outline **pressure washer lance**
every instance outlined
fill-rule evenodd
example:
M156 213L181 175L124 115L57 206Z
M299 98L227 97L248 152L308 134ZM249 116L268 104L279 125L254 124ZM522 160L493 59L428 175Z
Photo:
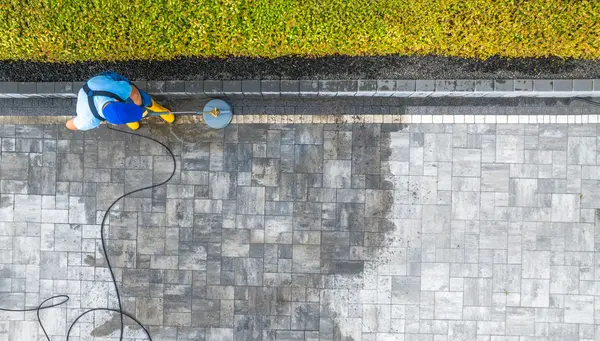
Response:
M148 111L148 114L143 117L154 117L162 115L171 113L176 115L191 114L196 114L201 115L206 114L210 114L215 117L217 117L221 114L226 114L224 115L231 113L231 111L221 111L215 107L210 111L186 111L164 112L152 112Z
M204 123L209 127L215 129L222 129L228 126L231 122L233 118L233 111L231 105L224 100L220 99L212 99L205 105L201 111L177 111L172 114L192 114L201 115L204 119ZM157 116L169 113L167 112L148 112L145 117L152 116Z

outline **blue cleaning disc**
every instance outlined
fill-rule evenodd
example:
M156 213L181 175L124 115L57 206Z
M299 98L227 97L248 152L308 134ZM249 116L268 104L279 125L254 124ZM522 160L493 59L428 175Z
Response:
M233 115L232 109L230 104L223 100L219 99L213 99L206 104L203 110L203 117L206 124L210 127L214 129L221 129L227 127L230 123L232 119ZM215 108L219 109L220 114L216 117L209 113Z

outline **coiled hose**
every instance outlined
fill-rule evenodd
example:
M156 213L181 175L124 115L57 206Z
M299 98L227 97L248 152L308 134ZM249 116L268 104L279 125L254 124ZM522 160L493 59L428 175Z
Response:
M126 134L140 137L155 142L164 148L172 158L173 166L170 176L162 182L128 192L122 195L113 201L104 214L101 224L101 241L102 249L112 281L115 290L118 303L118 309L106 308L96 308L85 311L72 322L68 330L66 337L66 341L70 341L70 335L73 328L81 318L90 313L97 311L105 311L118 313L120 317L120 335L119 340L123 341L124 325L124 316L128 317L143 329L149 341L152 341L151 335L146 327L133 315L123 310L119 288L108 255L104 233L106 220L111 210L121 199L138 192L158 187L164 185L172 179L176 170L176 160L174 155L168 146L154 138L133 132L116 129L107 124L108 129ZM44 333L47 340L51 341L44 327L40 317L40 311L56 307L65 304L69 299L69 295L56 295L44 300L36 308L12 309L0 308L0 311L11 312L36 312L38 322ZM48 301L53 301L60 298L60 302L45 305Z

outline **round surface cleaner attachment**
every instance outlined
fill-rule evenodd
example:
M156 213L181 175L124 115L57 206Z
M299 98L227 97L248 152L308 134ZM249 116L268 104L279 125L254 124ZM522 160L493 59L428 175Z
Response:
M220 129L224 128L229 125L232 119L233 115L232 109L230 104L223 100L219 99L213 99L208 102L205 106L203 110L203 117L207 125L212 128L216 129Z

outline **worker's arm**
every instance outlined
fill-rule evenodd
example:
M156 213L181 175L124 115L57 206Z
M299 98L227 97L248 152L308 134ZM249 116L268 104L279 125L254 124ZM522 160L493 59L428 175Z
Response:
M126 81L115 81L111 86L110 91L117 95L125 100L129 103L133 103L140 106L143 106L143 100L142 96L136 86Z
M142 98L139 91L138 90L135 86L131 86L131 90L132 88L130 95L131 100L137 105L142 106Z
M78 130L75 125L74 122L74 118L71 119L66 122L66 125L67 129L74 131Z

